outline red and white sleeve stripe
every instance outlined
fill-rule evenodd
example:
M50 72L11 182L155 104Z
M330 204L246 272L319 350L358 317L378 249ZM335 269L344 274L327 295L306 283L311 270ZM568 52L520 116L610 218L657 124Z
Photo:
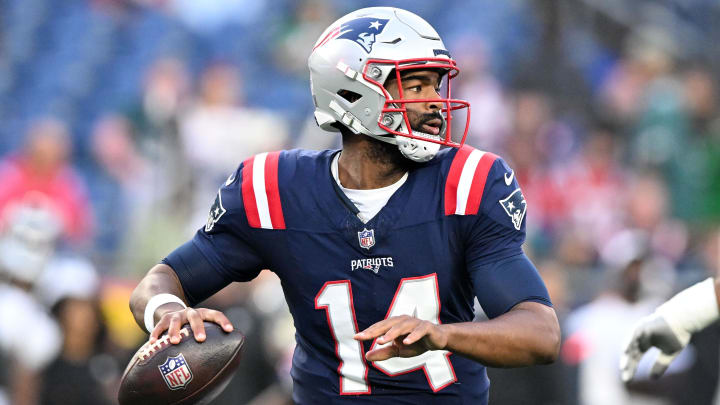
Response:
M472 215L478 212L489 172L497 156L491 153L478 150L466 145L460 148L454 158L449 171L445 186L445 215Z
M280 151L279 152L261 153L246 160L243 165L242 176L242 195L247 219L250 226L254 228L273 229L285 229L285 225L278 185L278 167Z

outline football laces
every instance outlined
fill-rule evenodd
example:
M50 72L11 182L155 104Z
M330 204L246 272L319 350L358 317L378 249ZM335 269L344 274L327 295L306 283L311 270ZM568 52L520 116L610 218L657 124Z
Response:
M159 339L153 344L146 343L146 347L139 353L139 359L142 361L152 357L156 352L161 350L170 344L169 339L169 335L165 335ZM182 335L189 337L190 333L187 327L180 329L181 341L182 339Z

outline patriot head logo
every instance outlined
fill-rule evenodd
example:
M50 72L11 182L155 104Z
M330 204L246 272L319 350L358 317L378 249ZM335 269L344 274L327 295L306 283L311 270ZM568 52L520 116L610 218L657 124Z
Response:
M158 367L160 370L166 383L171 390L184 389L192 379L193 375L181 352L178 356L168 357L164 363Z
M361 248L369 249L375 245L374 230L372 229L368 230L364 227L363 231L358 232L359 243Z
M337 39L347 39L355 42L361 46L369 54L372 50L373 45L376 41L376 35L380 34L389 20L384 19L364 17L352 20L345 23L340 26Z
M221 217L226 211L222 204L221 191L218 189L218 193L214 202L210 210L207 222L205 226L205 232L210 232L214 227Z
M527 204L521 190L518 188L507 197L499 201L506 213L510 216L514 226L519 231L526 212Z

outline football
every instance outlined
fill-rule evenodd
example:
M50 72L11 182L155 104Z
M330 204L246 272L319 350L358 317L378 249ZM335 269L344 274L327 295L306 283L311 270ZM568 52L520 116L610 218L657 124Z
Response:
M181 330L181 343L172 345L166 332L151 346L148 341L137 351L129 363L122 377L118 397L119 405L207 404L221 392L229 382L239 363L245 338L239 331L227 333L216 323L205 322L206 340L201 343L197 342L189 325L185 325Z

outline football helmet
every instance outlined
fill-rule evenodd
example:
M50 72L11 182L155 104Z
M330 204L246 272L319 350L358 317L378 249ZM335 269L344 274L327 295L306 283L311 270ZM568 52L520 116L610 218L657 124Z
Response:
M32 284L39 276L55 251L55 243L61 232L61 225L57 217L49 210L41 207L26 205L18 205L6 211L7 218L3 218L5 223L0 233L0 275L10 279Z
M470 106L468 102L451 98L451 81L460 72L435 29L419 16L401 9L389 7L372 7L358 10L342 17L327 28L316 42L308 61L313 99L315 107L314 115L318 125L325 130L338 132L337 124L343 125L355 134L363 134L388 143L397 145L404 156L414 161L423 162L432 159L442 145L458 147L464 143L468 131L470 115ZM444 97L437 99L403 99L401 73L409 69L436 70L442 74ZM436 135L418 131L411 128L406 106L410 103L422 103L436 102L441 104L442 123ZM452 111L467 108L462 138L456 142L451 137L453 122ZM391 73L397 81L400 97L394 100L384 86Z

